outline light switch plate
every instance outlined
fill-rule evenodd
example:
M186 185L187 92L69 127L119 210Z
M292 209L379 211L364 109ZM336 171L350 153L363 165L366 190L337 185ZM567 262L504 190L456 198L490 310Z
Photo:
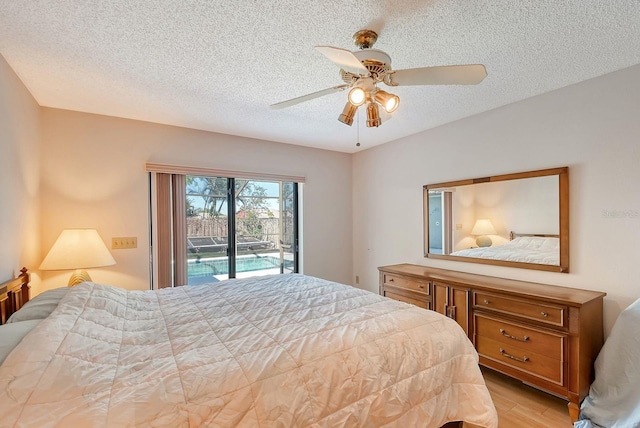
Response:
M137 248L137 237L112 237L112 249L128 249Z

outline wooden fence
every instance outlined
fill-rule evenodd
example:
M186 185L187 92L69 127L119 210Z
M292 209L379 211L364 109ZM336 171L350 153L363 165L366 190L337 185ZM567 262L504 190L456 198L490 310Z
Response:
M238 235L252 236L261 240L273 242L276 247L278 247L279 239L279 218L236 218L236 228ZM228 223L226 217L206 219L195 217L187 217L187 237L226 237L228 234ZM285 230L291 230L291 227L285 227ZM285 238L285 242L290 242L290 239Z

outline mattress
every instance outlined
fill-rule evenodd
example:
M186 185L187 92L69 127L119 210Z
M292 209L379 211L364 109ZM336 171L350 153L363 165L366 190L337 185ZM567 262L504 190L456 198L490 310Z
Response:
M303 275L295 274L231 280L211 284L150 291L133 291L92 283L83 283L68 291L52 314L37 325L9 355L0 368L0 426L168 426L173 427L228 426L254 427L259 426L415 426L438 427L449 421L462 420L484 427L497 427L497 415L478 366L478 355L460 327L453 321L441 315L359 289Z
M519 237L502 245L487 247L472 248L453 252L451 255L488 259L509 261L553 265L560 265L559 238L535 237Z

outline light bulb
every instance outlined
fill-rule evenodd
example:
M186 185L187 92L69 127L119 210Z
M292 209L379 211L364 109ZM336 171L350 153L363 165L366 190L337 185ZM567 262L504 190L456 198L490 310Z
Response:
M398 105L397 100L396 98L391 98L383 106L388 113L394 112Z
M362 88L358 87L353 87L350 91L348 95L349 102L355 106L359 106L363 104L365 102L366 96L365 92Z
M382 90L378 90L375 94L374 98L376 102L380 103L383 107L387 113L391 113L395 111L398 106L400 101L398 96L387 92Z

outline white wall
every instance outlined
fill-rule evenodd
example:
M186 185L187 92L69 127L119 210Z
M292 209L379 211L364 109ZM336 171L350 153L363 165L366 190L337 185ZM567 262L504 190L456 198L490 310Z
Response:
M452 194L453 202L453 231L454 251L468 249L470 245L475 245L475 237L470 234L477 219L486 218L491 221L497 233L491 237L494 246L509 242L511 231L522 233L559 234L559 179L557 175L531 178L483 183L464 186L458 186ZM456 224L463 225L460 230L455 229Z
M377 266L406 262L489 275L581 288L605 291L605 331L609 331L621 310L640 297L640 267L639 258L640 227L640 65L484 113L358 153L353 156L354 274L360 276L360 286L376 292L378 284ZM570 274L553 273L423 258L422 243L422 186L426 184L562 166L570 167Z
M277 174L305 176L303 203L304 273L340 282L350 282L352 277L351 216L351 156L347 154L123 119L47 108L42 108L43 135L42 160L42 254L43 258L62 229L74 227L96 228L109 247L112 237L136 236L138 240L138 249L112 250L116 266L90 270L90 274L95 281L135 289L149 288L148 177L143 168L147 162ZM70 272L42 272L44 289L65 285Z
M40 263L39 230L39 182L40 132L39 107L33 98L0 54L0 283L16 276L24 265L31 270ZM38 275L32 275L32 286L36 289L39 283Z
M557 175L524 179L480 184L482 189L492 189L486 193L477 193L476 217L481 218L490 218L499 234L508 240L510 231L525 233L559 234L559 179Z

